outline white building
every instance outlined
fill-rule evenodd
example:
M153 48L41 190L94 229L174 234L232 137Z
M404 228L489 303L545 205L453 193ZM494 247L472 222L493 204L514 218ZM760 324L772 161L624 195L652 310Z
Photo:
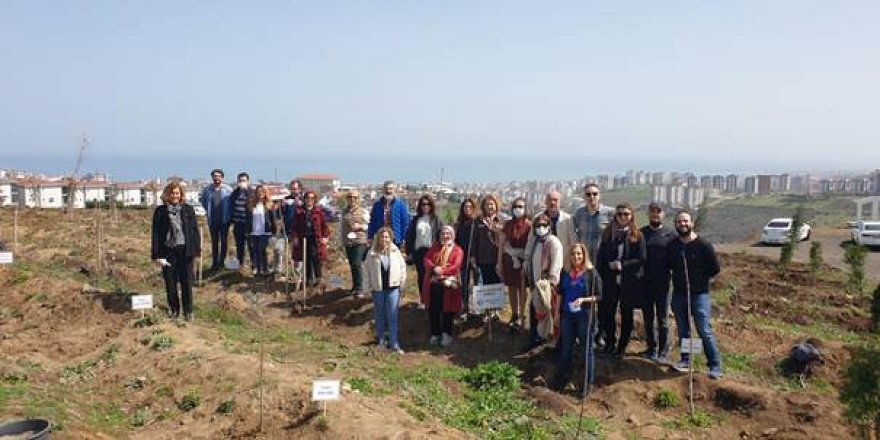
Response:
M4 179L0 181L0 206L13 206L18 203L17 196L17 191L13 193L14 181Z
M74 208L85 208L87 203L98 202L106 202L109 198L108 191L109 185L105 182L81 181L76 184L74 200Z
M142 205L144 200L142 190L143 184L135 182L136 183L121 183L115 184L115 201L121 203L125 206L137 206Z
M17 189L19 206L35 208L64 208L64 194L66 183L58 181L45 181L33 179L17 182L13 191Z

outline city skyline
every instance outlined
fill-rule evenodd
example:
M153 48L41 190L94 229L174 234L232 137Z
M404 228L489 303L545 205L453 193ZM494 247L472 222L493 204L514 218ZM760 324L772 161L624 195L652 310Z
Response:
M333 156L340 158L339 172L363 180L380 179L379 172L368 176L362 167L378 167L373 158L388 157L398 179L424 179L425 170L443 166L463 179L498 180L505 174L576 176L608 169L651 168L741 172L855 170L880 161L880 128L873 117L880 94L873 81L880 73L880 3L861 1L842 4L746 1L729 4L563 2L550 6L519 2L443 3L329 3L265 2L257 6L236 4L87 2L51 4L11 0L0 15L0 46L10 61L0 73L1 152L6 166L72 171L77 142L84 131L94 139L85 168L123 176L140 164L144 174L196 173L217 166L228 168L241 163L266 176L277 166L300 172L332 171ZM461 162L507 160L507 166L487 167L462 170ZM533 164L551 156L561 170L549 171Z

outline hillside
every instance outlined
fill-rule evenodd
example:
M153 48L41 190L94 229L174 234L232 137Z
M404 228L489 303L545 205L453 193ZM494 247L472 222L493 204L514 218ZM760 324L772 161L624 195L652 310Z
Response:
M481 323L464 323L454 346L444 349L427 347L427 317L414 305L415 286L409 285L401 313L401 339L406 355L391 354L372 346L372 303L367 299L356 300L347 295L348 272L335 252L329 273L343 277L343 286L311 298L303 309L299 292L287 297L285 283L255 280L249 275L228 271L208 278L196 292L196 321L186 324L169 321L159 309L143 318L129 309L129 297L136 293L152 293L159 308L164 306L162 279L148 260L149 212L122 210L115 227L109 212L100 213L106 251L101 270L97 266L95 211L78 212L71 222L59 211L22 211L19 249L14 266L0 268L0 285L5 293L0 309L0 418L45 417L57 424L56 438L573 438L575 432L601 438L850 438L856 431L844 421L837 393L848 346L866 340L868 299L844 294L844 274L830 266L814 281L800 263L783 275L765 258L735 253L723 255L724 271L714 284L715 324L726 369L724 381L709 381L700 373L695 388L699 418L687 418L687 377L636 357L644 344L636 340L624 361L597 360L597 383L585 406L583 424L578 432L579 389L556 393L543 387L556 362L548 351L526 356L517 354L525 337L508 333L497 323L490 339ZM805 384L782 376L777 366L793 344L807 337L821 338L828 362ZM482 392L470 387L484 373L494 377L516 377L504 366L485 364L494 360L508 362L522 371L521 385L509 392ZM326 416L310 401L312 380L323 377L345 380L342 401L328 403ZM672 393L680 403L677 407L657 409L654 398ZM0 229L11 231L10 211L3 211Z

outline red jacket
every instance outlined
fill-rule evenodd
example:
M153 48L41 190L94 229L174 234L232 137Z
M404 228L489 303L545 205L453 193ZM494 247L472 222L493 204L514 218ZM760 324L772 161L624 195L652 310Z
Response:
M327 246L323 242L322 238L329 238L329 229L325 220L323 211L319 206L315 206L310 212L303 207L298 208L295 213L294 228L291 237L293 253L293 259L296 261L303 261L302 248L303 244L303 240L306 236L306 218L310 216L314 231L320 261L326 262L328 257Z
M422 302L426 307L430 308L431 282L434 277L435 257L440 251L442 244L435 242L424 257L425 275L423 281L422 298ZM446 265L442 267L441 277L449 277L460 278L460 270L464 255L463 251L460 246L454 244ZM443 312L450 312L459 313L462 309L462 290L460 286L455 288L444 286L443 307Z

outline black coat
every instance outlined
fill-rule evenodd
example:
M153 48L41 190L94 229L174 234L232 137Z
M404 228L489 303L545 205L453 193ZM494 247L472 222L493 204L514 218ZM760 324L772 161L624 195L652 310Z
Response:
M165 243L170 227L170 220L168 214L168 206L163 204L157 207L154 211L152 222L151 259L157 259L166 257L166 248ZM198 222L193 207L187 204L182 204L180 213L185 242L186 256L190 258L200 255L201 251L201 241L198 226Z
M645 226L640 229L646 243L647 255L647 259L645 263L645 275L647 287L650 294L668 294L671 276L667 260L667 250L669 243L677 238L677 233L671 228L664 226L655 230L649 226Z
M609 289L618 289L621 303L633 307L641 307L646 301L644 289L644 266L647 256L646 245L643 236L635 243L631 243L629 233L624 237L614 237L610 240L602 240L599 247L597 267L602 280L603 293L609 294ZM619 259L622 265L622 272L610 270L609 263ZM623 254L618 259L618 245L623 242ZM617 274L621 274L620 283L617 282Z
M413 255L415 251L415 245L416 225L421 215L417 215L413 216L409 224L405 240L405 251L407 255ZM443 223L437 215L431 215L429 221L432 231L432 244L439 241L440 230L444 227Z

